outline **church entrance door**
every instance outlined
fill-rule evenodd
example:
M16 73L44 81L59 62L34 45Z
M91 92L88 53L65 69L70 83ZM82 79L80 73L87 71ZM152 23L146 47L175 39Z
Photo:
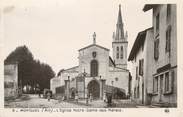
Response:
M93 81L90 81L87 87L88 91L88 94L91 94L93 98L94 99L98 99L100 96L100 86L98 82L95 80L91 80Z

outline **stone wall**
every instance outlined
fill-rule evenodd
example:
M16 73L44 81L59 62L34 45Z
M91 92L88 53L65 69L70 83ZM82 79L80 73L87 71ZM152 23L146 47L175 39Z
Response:
M4 94L5 98L12 97L17 97L18 95L18 64L6 64L8 65L4 65Z
M112 86L112 85L116 87L124 89L126 91L124 93L127 95L129 88L128 90L129 86L129 71L127 70L123 70L119 69L121 70L117 69L119 70L113 70L109 71L109 75L107 79L106 80L106 84ZM113 85L112 83L113 81Z

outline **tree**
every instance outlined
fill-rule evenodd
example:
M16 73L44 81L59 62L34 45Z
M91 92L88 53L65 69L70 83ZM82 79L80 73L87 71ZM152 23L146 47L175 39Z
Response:
M33 55L32 54L26 46L25 45L23 46L17 47L14 51L10 53L8 57L5 59L5 63L18 62L20 63L24 61L32 61L33 59Z
M12 63L17 62L18 64L18 76L19 86L21 81L22 86L21 87L28 84L28 85L32 85L30 86L35 87L36 84L40 84L39 85L41 89L48 88L50 88L50 79L54 77L55 75L54 71L52 69L48 64L42 63L38 60L34 60L32 53L30 52L28 48L24 45L24 46L17 47L14 51L9 54L9 56L4 60L5 64L8 63Z

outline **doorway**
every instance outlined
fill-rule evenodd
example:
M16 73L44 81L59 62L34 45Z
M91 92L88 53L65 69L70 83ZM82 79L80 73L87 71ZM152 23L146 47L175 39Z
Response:
M164 74L160 75L160 89L159 96L160 94L159 102L162 102L163 89L163 75Z
M144 104L144 82L142 85L142 104Z
M98 99L100 96L100 87L99 83L95 80L91 80L93 81L90 81L87 87L88 91L88 94L91 94L93 97L93 99Z

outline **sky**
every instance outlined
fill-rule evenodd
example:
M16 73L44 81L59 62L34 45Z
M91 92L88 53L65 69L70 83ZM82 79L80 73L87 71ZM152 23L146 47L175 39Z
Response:
M152 26L152 11L144 12L143 11L144 4L137 0L97 0L32 0L7 0L3 4L3 33L4 38L2 46L3 46L3 59L5 59L15 48L19 46L26 45L34 56L34 58L46 63L50 65L56 73L61 69L66 69L78 65L78 51L79 49L92 44L93 40L92 36L95 31L96 33L96 42L97 44L110 49L110 55L112 55L112 35L116 28L117 19L119 7L121 3L122 18L124 25L124 30L128 32L128 55L129 53L138 33Z

